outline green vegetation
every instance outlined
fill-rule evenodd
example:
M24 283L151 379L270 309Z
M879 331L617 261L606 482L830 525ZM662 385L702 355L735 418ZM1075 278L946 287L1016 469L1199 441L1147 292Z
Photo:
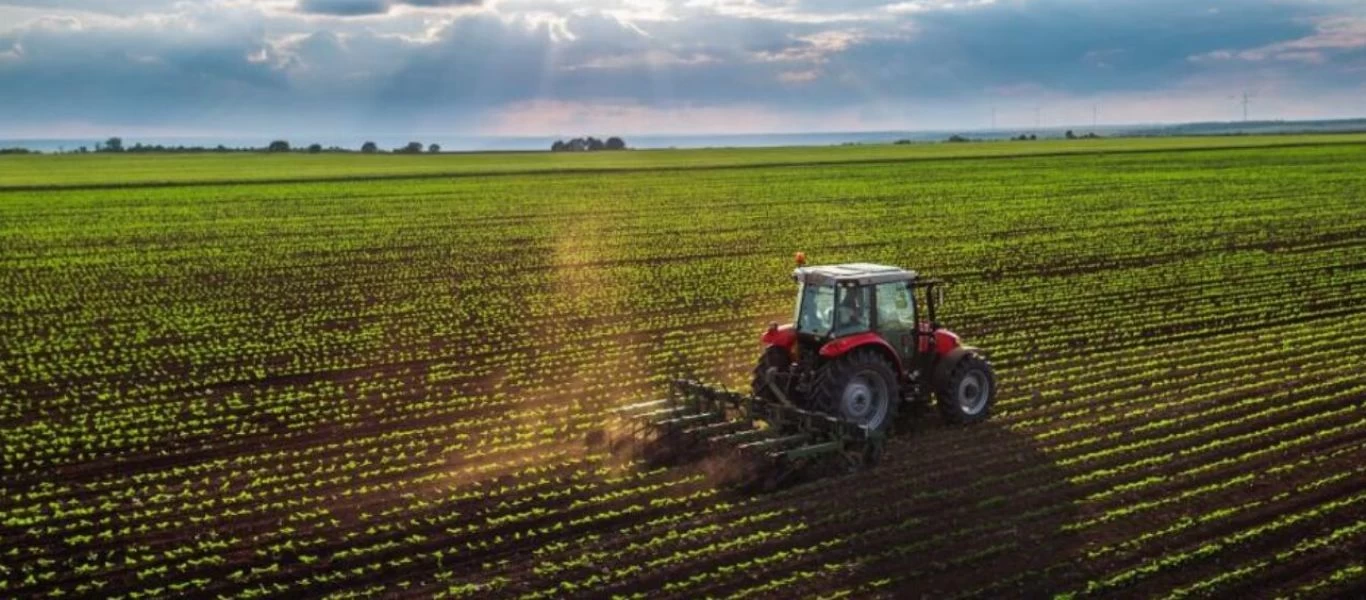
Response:
M932 597L1230 595L1342 596L1363 587L1366 359L1366 136L1057 141L659 152L436 155L0 156L0 308L1 596L442 596L447 597L928 595ZM869 261L903 265L952 282L941 321L990 352L1002 384L995 418L982 426L950 429L929 415L892 443L879 469L750 498L718 490L703 467L651 468L612 457L590 443L614 407L646 397L681 371L738 386L747 381L764 325L790 316L792 251L820 262Z
M592 153L510 152L470 153L427 156L352 154L331 155L283 154L195 154L173 155L141 154L79 154L52 156L6 156L0 163L0 188L48 186L112 186L172 182L176 183L256 181L345 180L384 177L617 170L817 164L859 162L892 162L947 158L1253 147L1346 143L1355 145L1366 141L1366 134L1305 136L1252 136L1078 140L1043 140L1031 143L985 142L966 144L851 145L834 147L802 147L739 149L661 150Z

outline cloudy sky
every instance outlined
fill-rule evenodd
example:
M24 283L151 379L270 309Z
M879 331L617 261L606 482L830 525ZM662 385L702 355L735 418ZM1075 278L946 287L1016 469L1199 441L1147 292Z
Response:
M567 132L654 133L740 133L989 127L994 109L1000 127L1087 125L1095 112L1103 124L1241 119L1240 93L1250 91L1253 118L1366 117L1366 1L1352 0L0 0L0 138L107 135L340 134L439 132L444 135L554 135Z

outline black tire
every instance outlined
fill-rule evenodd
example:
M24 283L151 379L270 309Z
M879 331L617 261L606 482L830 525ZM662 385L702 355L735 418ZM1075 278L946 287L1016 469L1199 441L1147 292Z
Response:
M751 387L752 395L776 402L780 400L779 396L769 387L766 376L768 368L777 368L779 373L788 373L791 368L791 362L789 354L786 349L776 346L770 346L761 355L753 372Z
M973 351L960 359L948 376L938 382L937 397L937 404L941 414L947 422L955 424L967 424L985 421L989 416L996 397L997 385L990 363L982 356Z
M879 351L864 348L852 351L825 365L814 390L812 405L835 416L867 426L869 430L890 434L899 407L900 395L897 376L893 367Z

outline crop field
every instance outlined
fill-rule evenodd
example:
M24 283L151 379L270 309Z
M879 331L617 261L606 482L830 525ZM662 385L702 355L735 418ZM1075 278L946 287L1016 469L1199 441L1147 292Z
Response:
M1329 137L1105 141L1095 152L1067 142L625 153L606 155L0 157L0 479L0 597L439 597L444 598L1089 597L1366 597L1366 137ZM612 408L658 396L668 378L686 373L740 388L747 383L765 325L792 316L792 252L802 249L814 264L861 261L901 265L951 282L940 320L990 355L1002 387L991 421L950 428L932 411L911 422L876 469L753 495L721 487L695 463L653 468L590 443L612 424Z

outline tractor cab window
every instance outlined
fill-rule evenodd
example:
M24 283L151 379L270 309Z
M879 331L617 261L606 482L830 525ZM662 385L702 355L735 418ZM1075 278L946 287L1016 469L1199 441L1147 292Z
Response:
M809 285L803 284L800 289L796 319L798 332L822 337L829 336L837 337L869 330L870 289L864 287L850 287L826 285Z
M833 338L866 331L870 328L869 314L871 306L869 287L841 287L836 288L836 304L834 329L832 333Z
M913 299L911 291L905 282L895 282L876 285L877 314L878 328L884 331L906 331L916 327Z
M797 332L823 337L829 334L833 325L833 310L835 303L835 288L831 286L810 285L800 284L798 299L797 314L794 320L797 324Z

